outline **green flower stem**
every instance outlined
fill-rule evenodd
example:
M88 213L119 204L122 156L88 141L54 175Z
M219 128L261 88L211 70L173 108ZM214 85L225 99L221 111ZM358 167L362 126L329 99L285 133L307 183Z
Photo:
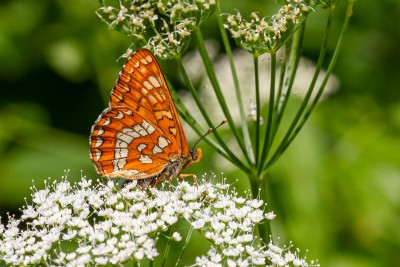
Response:
M275 110L276 118L273 127L271 137L271 141L275 138L285 111L293 86L296 74L300 60L303 41L305 29L305 20L300 26L293 36L289 49L288 47L285 52L285 57L284 63L281 67L280 85L278 94L277 98L278 100L275 106ZM263 171L266 171L267 166L262 166ZM265 161L265 165L267 161Z
M182 258L185 251L188 245L191 238L193 232L193 228L191 224L190 227L184 244L182 248L179 256L177 261L175 265L177 267L181 265Z
M204 64L206 71L215 93L218 101L223 112L228 122L228 124L238 144L248 163L251 164L251 160L246 152L246 149L243 143L243 138L239 136L238 130L236 129L235 124L232 118L228 108L220 86L218 82L214 68L205 46L204 40L201 33L199 29L195 30L198 48L198 49Z
M253 60L254 65L255 81L255 88L256 108L256 117L255 138L255 160L256 158L255 167L257 168L259 164L260 144L260 135L261 115L261 100L259 84L259 67L258 56L254 55Z
M253 173L249 175L253 199L258 197L266 203L269 203L267 197L268 194L267 189L266 182L267 179L261 175L255 174L257 173ZM260 237L264 244L268 244L269 243L271 238L272 238L272 234L270 222L269 220L266 220L264 224L258 224L258 228ZM268 213L268 206L266 206L266 211L265 209L264 213Z
M245 113L243 104L243 100L239 84L239 80L237 74L235 64L233 58L232 51L228 36L225 29L221 14L220 2L218 0L216 3L216 14L217 20L221 35L225 50L228 57L231 69L233 81L239 109L241 121L241 126L244 142L247 152L246 154L249 156L251 162L249 163L254 164L255 160L253 153L254 153L252 147L251 141L247 119L246 113Z
M274 163L279 157L287 148L297 135L309 117L312 111L315 107L319 100L321 95L332 72L338 58L341 49L344 33L346 32L348 25L352 12L353 5L356 0L349 0L348 3L346 16L342 28L340 35L337 42L335 50L323 81L317 93L316 97L312 101L310 106L304 114L303 113L307 106L304 100L297 114L288 131L280 144L278 148L267 164L266 168L267 167ZM313 89L315 85L314 79L315 81L318 76L320 70L326 53L326 49L328 41L331 31L332 22L335 9L335 6L333 6L329 9L329 13L326 30L321 50L314 77L306 96L305 100L310 98Z
M205 120L210 128L214 127L210 119L204 106L201 102L199 97L187 72L186 69L183 64L181 57L177 57L176 60L178 66L188 88L192 95L196 103L196 104ZM221 137L218 133L218 131L213 131L213 134L217 140L217 141L221 146L228 156L228 158L227 159L244 171L249 171L249 168L242 163L233 153L226 144L226 143Z
M275 122L274 119L274 105L275 97L276 75L276 65L277 61L276 56L276 52L271 52L271 57L270 80L270 90L269 99L268 116L267 123L264 140L264 144L262 150L262 155L261 155L259 168L257 170L259 174L262 172L265 163L273 140L272 139L273 136L271 134L272 129Z
M281 61L279 80L279 84L277 93L276 98L279 101L276 101L275 108L274 112L278 115L277 112L281 109L283 102L287 96L288 82L287 84L288 79L285 79L286 73L291 73L287 69L290 65L287 64L289 60L291 50L288 45L285 45L284 50L284 56L282 62Z
M173 225L170 230L169 237L164 251L163 258L161 266L164 267L166 263L167 257L169 256L169 252L171 245L171 239L172 235L175 230L175 225Z
M301 52L303 41L305 29L305 20L300 26L293 36L289 50L289 54L285 63L282 67L282 72L283 70L285 78L284 80L282 93L279 94L279 100L276 106L277 122L277 126L279 125L284 113L293 85L301 56ZM278 129L276 127L275 131Z
M355 0L349 0L348 3L345 20L333 55L325 76L320 86L316 95L307 111L305 113L299 125L291 136L289 140L288 145L292 142L307 120L318 102L328 81L331 74L339 56L342 45L343 38L348 26L349 21L351 17L353 11L353 7ZM329 10L330 18L333 18L334 13L335 9L335 6L332 6Z

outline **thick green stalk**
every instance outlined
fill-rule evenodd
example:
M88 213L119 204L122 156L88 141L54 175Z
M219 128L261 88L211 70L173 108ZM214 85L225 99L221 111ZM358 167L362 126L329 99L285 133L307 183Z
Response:
M261 100L259 84L259 67L258 56L254 55L253 61L254 65L255 81L255 88L256 108L256 117L255 138L255 160L256 158L255 167L257 168L259 164L260 158L260 135L261 115Z
M249 176L253 198L260 198L264 203L268 203L267 195L268 195L266 188L267 179L264 179L266 178L255 173L250 173ZM263 224L258 224L258 228L260 237L264 244L268 244L269 243L272 236L271 225L269 220L268 220ZM265 214L266 213L268 213L268 206L266 206Z
M268 114L266 131L265 132L264 143L262 151L262 155L261 155L259 168L257 169L258 175L262 172L264 164L266 161L272 142L272 136L271 134L274 123L275 123L274 119L274 107L275 95L276 73L276 52L271 52L271 56L270 79L270 88Z
M241 121L241 126L244 142L246 148L246 152L250 158L251 164L254 164L255 159L253 153L254 153L252 147L248 124L247 121L247 117L245 111L244 112L243 100L239 84L239 80L237 74L235 64L233 58L231 46L225 29L223 23L220 6L220 2L218 0L216 6L216 14L217 20L221 35L225 50L228 57L232 74L233 82L238 104Z
M201 32L198 28L196 31L197 43L198 50L203 61L205 68L213 89L218 101L221 108L228 122L228 124L240 148L248 163L251 164L251 160L246 152L246 149L243 142L243 138L239 136L238 130L236 129L235 124L231 115L228 108L227 104L216 76L216 74L211 60L206 49L203 37L202 36Z
M185 67L184 66L180 57L177 57L176 60L177 63L181 73L189 90L193 97L202 115L206 121L209 127L212 128L213 126L212 122L208 115L206 110L199 97L187 72ZM222 148L226 153L229 157L228 159L234 164L244 171L249 171L249 168L242 163L234 154L229 148L219 134L218 131L212 131L213 134Z

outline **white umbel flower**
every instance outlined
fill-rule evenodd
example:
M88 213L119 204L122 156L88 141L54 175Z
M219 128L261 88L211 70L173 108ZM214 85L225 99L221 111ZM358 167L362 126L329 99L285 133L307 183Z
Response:
M60 182L55 181L50 184L46 183L45 189L41 190L33 188L32 203L23 208L21 219L10 216L6 226L0 224L0 260L9 265L36 265L40 264L73 266L121 264L146 260L154 260L160 253L157 249L157 241L160 233L164 234L180 220L185 220L213 244L206 255L198 255L194 266L239 266L262 265L269 263L273 266L289 265L298 266L306 266L305 261L285 248L280 248L272 243L267 246L253 247L257 238L254 234L254 226L272 217L270 213L264 214L264 203L260 200L252 200L250 196L238 197L236 192L227 184L213 184L204 182L197 187L191 185L184 181L175 186L165 181L159 188L153 188L148 191L137 190L135 182L120 188L113 180L93 185L90 180L83 178L80 182L73 184L64 179ZM180 242L184 233L176 231L171 232L170 240ZM25 228L19 227L26 224Z

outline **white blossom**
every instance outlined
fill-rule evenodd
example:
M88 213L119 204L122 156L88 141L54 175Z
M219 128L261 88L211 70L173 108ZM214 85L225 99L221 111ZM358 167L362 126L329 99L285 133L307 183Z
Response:
M186 48L190 40L190 36L198 26L212 14L215 8L216 4L215 0L206 0L198 1L188 0L150 1L139 0L135 1L120 1L118 5L112 6L108 6L108 1L103 1L103 5L96 13L109 27L132 37L134 46L145 46L152 51L157 56L163 58L170 58L181 54ZM129 57L133 51L130 47L123 57Z
M159 188L153 188L146 192L136 188L135 181L121 188L112 180L94 185L91 181L84 178L78 183L70 183L65 177L61 182L53 181L40 191L33 187L32 202L22 209L21 220L10 215L7 226L0 224L0 259L9 265L36 265L45 262L49 265L83 266L91 264L100 265L114 265L145 260L153 260L160 254L157 247L159 232L165 234L169 228L180 220L185 220L213 244L206 255L198 255L193 266L244 266L269 264L273 266L307 266L306 262L286 247L282 248L272 243L265 246L255 246L257 238L254 233L255 226L273 216L264 213L265 204L258 200L252 200L250 196L239 197L229 184L212 184L203 181L197 188L184 181L175 186L165 181ZM177 227L170 237L173 242L180 242L184 234ZM27 228L19 228L23 223Z
M283 5L270 19L264 18L259 18L257 13L253 12L250 16L250 21L245 20L239 12L235 15L228 15L224 26L231 34L238 45L253 54L258 55L268 52L276 52L285 42L295 30L297 25L299 25L311 9L307 4L307 2L302 0L287 0L287 4Z

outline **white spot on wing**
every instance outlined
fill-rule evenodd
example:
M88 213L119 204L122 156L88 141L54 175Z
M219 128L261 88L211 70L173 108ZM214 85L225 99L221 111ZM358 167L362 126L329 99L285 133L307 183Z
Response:
M143 95L147 95L148 94L148 90L144 89L146 88L141 88L141 91Z
M148 79L148 80L153 86L157 88L161 86L160 82L153 76L149 76Z
M140 162L141 160L142 164L149 164L153 162L152 159L150 159L148 155L141 155L139 159Z
M142 124L141 124L143 128L147 131L148 134L152 134L155 130L155 129L152 125L147 122L148 121L143 120Z
M129 92L130 90L129 86L125 85L121 86L120 87L123 92Z
M140 144L137 148L139 152L140 152L147 147L147 145L142 143L143 144Z
M148 133L141 125L137 124L132 128L136 131L136 132L142 136L144 136L148 135Z
M124 142L126 141L118 140L117 138L115 146L117 148L126 148L128 147L128 143Z
M126 143L129 144L131 143L133 139L140 137L140 135L136 132L133 130L129 128L123 128L122 131L117 133L116 135L117 139Z
M114 159L113 161L114 171L118 171L122 169L126 164L126 158L121 158L117 159Z
M94 154L97 161L99 161L102 154L102 153L99 149L95 149L95 153Z
M146 59L148 63L151 63L152 61L152 57L149 55L147 55L145 59Z
M164 147L168 146L168 141L165 137L161 136L158 138L158 145L160 148L164 148Z
M114 151L114 157L117 159L126 159L129 153L129 150L126 148L116 148Z
M122 72L119 73L119 78L123 80L125 82L130 82L131 78L130 75L125 75L124 76ZM128 73L129 74L129 73L125 67L123 69L127 71Z
M134 71L134 69L129 65L124 64L123 68L127 73L132 74Z
M106 117L106 119L104 123L103 122L103 126L105 126L110 125L111 121L112 120L108 117Z
M144 81L143 84L146 89L150 90L154 88L150 82L148 81Z
M149 100L152 105L156 105L158 102L156 98L155 98L151 95L147 95L147 99Z
M152 152L154 154L162 153L163 151L160 147L156 145L156 146L153 147Z
M101 135L104 134L104 130L103 127L99 126L101 127L98 128L97 135Z
M101 146L103 143L103 139L101 137L97 136L96 137L96 141L95 146L96 148Z
M132 110L128 110L124 112L126 113L125 114L129 116L133 115L133 114Z
M121 119L125 117L124 116L123 113L119 111L118 114L113 118L117 119Z

